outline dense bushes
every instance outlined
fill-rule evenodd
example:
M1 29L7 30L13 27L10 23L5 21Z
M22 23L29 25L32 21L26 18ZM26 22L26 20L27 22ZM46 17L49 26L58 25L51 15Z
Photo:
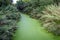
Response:
M42 2L43 4L40 5L41 5L35 8L33 8L33 10L29 13L30 17L35 18L35 19L40 19L41 22L42 22L43 26L45 29L48 30L48 32L52 32L53 34L55 34L55 35L60 35L60 13L59 10L60 10L60 6L57 6L57 5L53 5L53 2L52 5L51 5L47 7L47 5L49 5L49 3L47 3L48 1L47 2L45 0L44 3ZM45 2L48 4L45 4ZM44 9L42 10L42 9ZM41 7L42 6L42 7ZM46 7L46 8L45 7ZM44 11L43 10L44 10Z
M16 5L18 10L23 12L24 8L28 5L24 2L22 1L17 1L17 4Z
M59 5L59 3L60 1L59 0L32 0L28 2L24 2L22 1L22 4L21 4L21 1L17 2L17 4L18 6L17 7L20 11L23 12L29 15L31 17L36 19L39 19L42 22L43 26L46 30L48 30L48 32L52 32L53 34L55 34L55 35L60 35L60 6L56 6ZM50 5L49 7L48 5ZM21 7L23 7L21 8ZM52 5L51 5L52 4ZM53 4L54 4L54 5ZM56 5L55 4L56 4ZM47 7L48 6L48 7ZM43 11L44 10L44 11Z
M46 5L44 11L41 11L40 13L39 7L35 9L34 9L29 13L30 15L30 17L37 19L41 21L44 28L49 32L53 33L55 35L60 35L60 6L54 5L50 5L47 7ZM41 8L40 7L40 9L41 9Z
M53 4L53 0L32 0L28 2L21 1L17 2L17 6L18 4L17 8L20 10L22 10L22 12L27 13L29 13L34 9L38 7L40 7L41 8L40 12L42 9L43 7L44 9L44 6L48 5Z
M40 12L46 7L43 7L49 5L53 4L57 4L57 6L60 1L59 0L55 1L57 0L31 0L27 2L23 1L18 1L16 5L18 10L21 12L23 12L27 14L30 14L31 11L38 8L39 7Z
M49 32L53 33L55 35L59 35L60 37L60 6L54 5L50 5L47 7L46 5L44 11L41 11L40 13L39 7L35 9L32 10L34 11L30 11L32 12L28 14L30 14L30 17L37 19L39 19L42 23L43 27Z
M17 28L17 23L19 22L20 18L20 13L15 6L11 5L13 1L14 0L0 0L0 40L12 40L12 36L13 37L15 32Z
M47 7L46 8L43 12L42 10L43 14L40 19L42 21L43 27L45 27L46 30L48 30L48 32L51 32L56 35L60 35L60 6L51 5Z
M0 10L1 10L7 6L12 4L13 0L0 0Z
M6 6L10 4L12 4L13 0L0 0L0 8L2 6Z
M15 9L17 8L11 5L9 5L7 6L3 9L2 7L2 10L0 12L0 40L12 40L12 36L13 37L15 32L17 28L17 23L20 19L20 12L17 11L19 10Z

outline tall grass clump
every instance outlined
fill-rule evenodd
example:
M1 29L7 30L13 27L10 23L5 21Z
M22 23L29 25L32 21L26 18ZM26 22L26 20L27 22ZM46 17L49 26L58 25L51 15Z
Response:
M51 32L56 35L60 35L60 6L52 5L45 7L45 10L41 12L43 13L43 14L40 19L42 21L43 27L45 27L46 30L48 30L48 32Z

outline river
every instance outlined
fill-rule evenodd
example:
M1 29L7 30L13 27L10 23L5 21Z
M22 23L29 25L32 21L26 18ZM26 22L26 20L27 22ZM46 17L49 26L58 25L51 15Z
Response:
M19 23L18 24L19 27L15 34L15 36L13 40L60 40L60 37L56 36L54 36L50 33L47 33L41 25L39 21L31 18L28 16L24 14L21 14L21 18Z

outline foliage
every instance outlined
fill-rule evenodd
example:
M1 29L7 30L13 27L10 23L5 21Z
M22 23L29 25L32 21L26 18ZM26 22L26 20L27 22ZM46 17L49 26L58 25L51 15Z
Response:
M42 21L43 27L45 27L46 30L48 30L48 32L51 32L56 35L60 35L60 6L51 5L47 7L46 8L43 12L42 10L43 14L40 19Z
M4 9L5 7L12 4L13 0L0 0L0 10Z
M52 4L54 2L51 0L31 0L31 3L36 6L42 6Z
M59 6L60 0L53 0L54 3L58 6Z
M0 0L0 7L3 6L1 7L6 6L8 6L6 5L12 4L13 0Z
M24 9L27 5L25 2L21 1L17 1L17 5L16 3L17 8L19 11L23 11Z
M12 36L13 37L15 32L17 28L17 23L20 19L20 11L19 13L15 6L9 5L8 6L0 11L0 40L12 40Z
M26 13L30 13L33 9L35 9L39 7L41 12L44 8L44 6L48 5L53 4L53 0L32 0L28 2L20 1L18 1L16 5L17 5L17 9L21 11L22 12Z
M45 27L46 30L48 30L48 32L51 32L56 35L60 35L60 6L56 6L58 5L60 1L58 0L32 0L28 2L20 1L18 1L16 5L17 5L17 9L20 11L30 15L30 17L34 18L39 19L42 21L43 27ZM54 5L53 6L53 4L54 4ZM56 4L56 5L55 6L55 4ZM48 7L47 8L47 6L48 6Z

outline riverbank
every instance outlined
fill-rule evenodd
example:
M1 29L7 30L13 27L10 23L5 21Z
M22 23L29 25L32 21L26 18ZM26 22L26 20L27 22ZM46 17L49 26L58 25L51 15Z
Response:
M24 14L21 14L21 19L19 23L18 22L19 28L16 32L15 36L13 40L60 40L60 37L56 37L55 35L55 37L51 34L46 32L41 26L40 22L37 20L33 19L28 16Z

